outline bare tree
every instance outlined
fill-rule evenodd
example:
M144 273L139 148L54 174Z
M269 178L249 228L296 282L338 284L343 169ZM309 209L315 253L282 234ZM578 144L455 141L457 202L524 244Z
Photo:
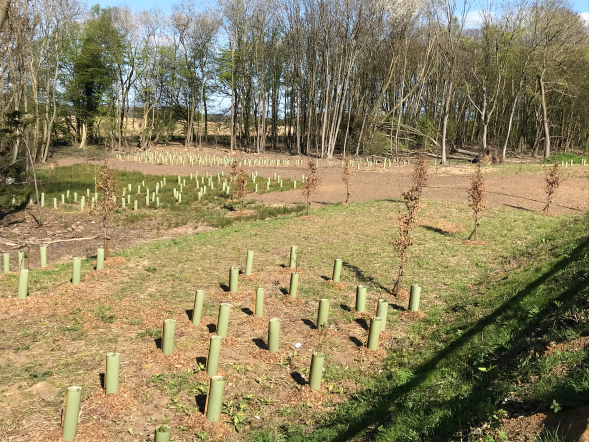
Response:
M473 209L474 223L474 228L468 239L469 240L473 239L477 241L477 231L482 213L486 207L484 198L485 192L484 177L479 163L476 169L476 171L470 180L470 187L467 192L469 199L469 206Z
M345 203L347 204L349 200L350 194L349 187L353 177L354 171L353 173L352 162L347 156L343 161L342 173L343 173L342 177L342 181L344 182L346 189L346 198Z
M555 161L553 166L545 178L545 186L544 188L547 195L547 204L542 211L547 213L552 202L553 195L559 186L562 181L559 171L559 166L557 161Z
M320 179L319 178L317 165L315 161L312 160L307 163L307 171L308 175L305 180L301 185L301 191L303 195L306 199L306 215L309 216L310 202L310 197L317 191L319 184Z

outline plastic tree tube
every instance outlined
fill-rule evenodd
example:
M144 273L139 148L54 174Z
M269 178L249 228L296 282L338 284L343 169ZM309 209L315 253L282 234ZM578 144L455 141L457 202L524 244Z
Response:
M104 257L105 259L104 247L103 249L102 247L97 249L97 259L96 270L100 270L104 268Z
M235 293L238 291L238 287L239 269L238 267L233 266L230 270L229 290L231 293Z
M81 258L77 257L73 257L72 278L72 284L76 285L80 284L81 276Z
M193 325L198 326L200 325L203 307L204 297L204 290L197 290L195 295L194 308L193 307L192 321Z
M25 269L21 269L19 273L19 279L18 286L17 299L24 299L27 297L28 293L28 284L29 270Z
M10 269L9 264L9 253L4 253L3 256L3 272L5 273L9 272Z
M210 341L209 350L207 360L207 365L206 370L208 376L215 376L217 373L222 340L223 338L217 335L218 336L211 336Z
M73 386L68 388L64 403L64 408L62 422L62 438L66 441L73 441L76 436L80 409L81 395L82 387Z
M225 382L224 378L221 376L213 376L210 380L205 410L206 417L209 422L219 422L221 418L221 414L224 390Z
M323 329L327 328L328 324L329 308L329 299L320 299L320 301L318 309L317 322L316 324L318 329Z
M322 375L323 371L324 359L324 354L319 352L315 352L312 356L310 371L309 384L311 390L319 390L321 386Z
M45 246L41 246L40 249L40 267L42 268L47 267L47 247Z
M263 315L264 299L264 288L261 288L261 287L256 289L255 297L254 302L254 315L257 317L262 317Z
M292 268L296 268L297 262L297 247L295 246L291 246L290 256L289 267Z
M156 429L155 433L155 437L154 442L170 442L171 438L171 429L169 426L161 425Z
M381 327L380 331L384 331L386 326L386 322L388 309L388 301L385 299L379 299L377 302L376 313L376 317L379 317L381 320L381 324L380 322Z
M377 350L379 343L379 337L381 326L382 319L378 317L371 318L368 338L367 347L371 350Z
M18 254L18 268L19 272L20 270L24 269L25 252L19 251Z
M217 325L217 335L223 337L223 338L227 337L229 319L231 304L227 303L220 304Z
M252 271L253 264L253 260L254 252L252 251L247 251L246 266L245 271L245 275L247 276L251 275Z
M291 298L292 298L296 297L298 288L298 276L299 276L298 272L292 272L291 274L290 287L289 291Z
M268 340L268 349L270 353L276 353L279 349L280 322L280 319L276 318L269 319Z
M366 294L367 289L365 286L359 285L358 287L357 285L356 296L356 303L355 307L356 311L361 312L359 313L365 312Z
M418 311L419 309L420 297L421 291L421 287L417 284L413 284L411 287L409 305L409 310L412 311Z
M172 319L168 319L164 321L163 327L162 348L163 355L168 355L172 354L174 346L175 330L176 321Z
M105 394L114 394L118 393L119 383L119 353L107 353L106 357L105 372Z
M340 282L341 271L342 267L342 260L337 258L334 262L334 264L332 280L337 283Z

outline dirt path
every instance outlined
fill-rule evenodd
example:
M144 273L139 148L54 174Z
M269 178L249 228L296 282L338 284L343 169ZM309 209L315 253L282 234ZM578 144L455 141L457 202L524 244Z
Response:
M543 174L523 172L519 173L503 174L498 166L486 174L487 204L491 206L505 206L524 210L539 211L545 206L544 179ZM402 189L409 186L412 169L411 165L393 165L392 169L375 168L371 170L355 171L351 188L351 202L361 202L379 199L399 199ZM446 167L430 167L430 178L422 197L439 200L466 203L470 176L475 168L472 164ZM578 214L589 210L589 167L577 166L572 173L572 168L564 171L566 179L557 190L551 210L555 214ZM337 203L345 201L345 189L341 180L341 169L335 165L328 167L320 167L321 184L316 195L312 197L312 206ZM188 175L193 171L216 173L222 170L227 171L228 167L161 165L112 160L111 166L121 170L138 171L147 174L160 175ZM257 166L243 168L248 174L256 170L261 175L266 177L277 173L282 177L299 180L305 172L304 167L282 166ZM305 201L298 189L284 192L272 193L257 196L256 200L262 201L272 204L286 204ZM58 159L57 165L64 166L86 162L82 158L69 158Z

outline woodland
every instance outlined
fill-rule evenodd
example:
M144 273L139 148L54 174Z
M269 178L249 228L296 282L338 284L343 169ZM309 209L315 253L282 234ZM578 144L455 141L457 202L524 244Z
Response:
M589 138L587 127L589 82L588 25L565 0L528 0L489 2L446 0L219 0L215 7L205 10L191 0L174 5L168 15L159 9L136 11L123 7L85 6L80 0L0 0L0 164L4 177L27 171L32 163L46 163L55 147L101 145L111 150L142 149L176 140L186 147L201 146L218 136L229 149L260 153L273 148L330 159L336 154L396 157L421 150L437 156L444 164L456 149L493 149L501 160L510 155L529 155L547 158L553 153L587 149ZM222 122L214 125L209 120L222 114Z

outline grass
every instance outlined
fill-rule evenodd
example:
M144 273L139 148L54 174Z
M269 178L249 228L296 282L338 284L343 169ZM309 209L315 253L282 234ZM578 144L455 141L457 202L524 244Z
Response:
M226 227L237 222L267 218L302 211L301 205L270 207L249 201L243 205L249 212L235 216L226 216L241 209L241 202L231 200L232 192L228 195L222 191L222 184L226 179L230 188L234 187L229 176L214 175L198 176L198 189L195 176L181 176L181 184L187 183L182 190L182 201L178 203L173 190L179 190L178 176L159 176L116 170L118 208L113 222L123 224L132 224L147 220L155 221L163 228L178 227L194 221L213 227ZM101 166L75 165L71 167L59 167L37 171L39 192L45 194L45 210L55 210L64 216L80 213L80 198L86 195L86 206L90 207L95 187L95 177L99 177ZM22 209L30 199L36 204L36 198L33 184L25 187L0 185L0 211L9 212ZM266 185L267 179L259 175L254 183L248 175L247 197L255 196L255 187L258 183L258 194L288 190L293 187L293 181L282 178L282 185L271 177L271 184L267 190ZM155 201L146 206L146 189L150 189L150 198L158 182L163 182L165 177L166 184L158 190L160 205L157 209ZM121 198L130 194L130 201L123 210ZM198 202L198 191L205 186L209 187ZM53 209L53 198L58 200L58 209ZM132 210L135 199L138 203L138 211ZM64 193L65 205L60 203ZM210 189L209 183L213 183L214 189ZM30 209L36 214L37 207ZM77 193L77 203L73 200Z
M164 404L167 410L133 425L151 428L166 422L183 439L206 430L185 425L184 420L203 412L194 396L202 390L204 378L198 358L206 356L210 322L214 323L219 302L231 296L218 287L227 283L229 266L245 264L246 250L254 250L254 273L259 280L240 279L241 291L232 299L230 334L244 345L223 349L221 371L227 380L225 408L233 430L248 431L250 440L336 440L371 438L381 440L450 440L456 433L499 419L502 401L509 395L524 399L540 409L550 409L554 402L564 408L584 403L589 377L584 366L586 350L564 348L545 356L546 344L567 342L585 335L585 322L581 320L588 297L585 275L589 253L586 237L587 217L551 217L505 208L489 208L481 224L480 237L485 246L465 245L466 232L443 230L441 220L470 227L470 212L465 204L429 201L423 211L403 284L419 283L422 287L422 309L427 316L421 321L406 321L402 315L406 305L388 296L397 259L390 243L395 237L395 214L401 209L397 202L381 201L343 206L329 206L316 211L317 218L304 219L288 216L233 225L224 229L174 239L154 242L122 252L127 262L101 279L87 279L80 292L61 285L71 273L70 263L42 271L31 270L31 299L37 300L44 319L14 311L2 318L0 330L6 337L2 349L13 355L26 355L27 363L54 388L55 398L46 405L50 415L58 416L63 385L74 383L84 386L86 398L100 387L96 375L104 364L103 353L117 348L127 365L123 386L149 402ZM359 351L348 338L352 335L363 341L366 333L352 313L354 288L360 283L368 286L368 309L381 297L391 298L387 334L382 338L389 352L374 360ZM266 287L267 315L284 317L283 357L271 364L263 359L250 338L263 338L268 322L257 323L240 310L252 307L252 292L260 283ZM324 388L318 396L304 396L308 390L298 385L293 374L307 376L310 349L326 352ZM279 276L280 266L287 262L290 245L297 245L301 275L298 304L287 304L281 290L288 287L288 277ZM161 338L161 321L167 317L177 318L176 357L181 359L167 365L159 359L154 340ZM315 321L318 297L331 299L330 323L336 331L316 332L300 320ZM184 311L191 308L196 287L206 290L203 327L192 327ZM17 382L35 383L34 379L13 372L17 360L12 356L0 365L0 384L7 388ZM343 259L343 289L328 282L335 257ZM6 306L16 278L10 276L0 282L1 307ZM13 398L9 416L0 419L14 421L29 407ZM108 415L95 421L113 431L127 431L127 423L116 424ZM81 425L93 418L83 414Z

